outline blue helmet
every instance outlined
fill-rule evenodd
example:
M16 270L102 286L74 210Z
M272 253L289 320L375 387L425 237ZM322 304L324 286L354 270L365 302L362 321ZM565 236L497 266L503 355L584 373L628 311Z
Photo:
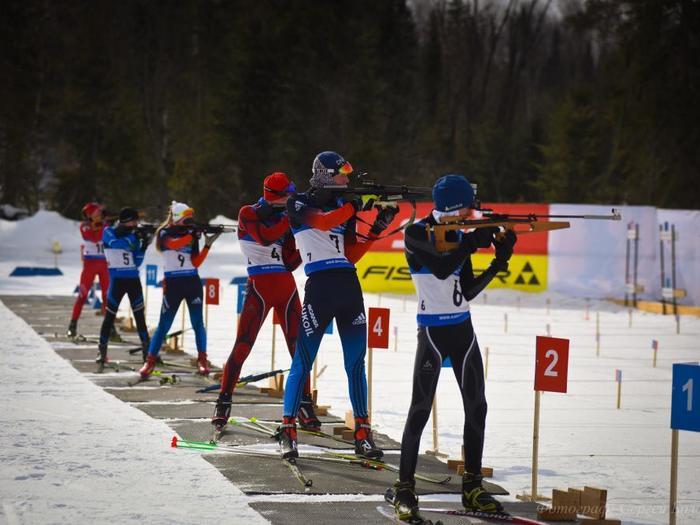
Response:
M311 185L315 187L322 187L326 185L333 184L333 177L339 174L349 175L353 170L351 164L345 160L342 156L335 152L331 151L325 151L318 154L313 161L312 170L312 177L310 180Z
M455 174L446 174L439 179L433 186L432 193L435 209L441 212L449 212L464 208L470 207L474 202L475 194L473 187L463 175Z

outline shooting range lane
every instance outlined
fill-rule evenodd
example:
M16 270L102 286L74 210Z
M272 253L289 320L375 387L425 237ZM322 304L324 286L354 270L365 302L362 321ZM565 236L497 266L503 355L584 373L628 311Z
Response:
M103 318L91 313L82 317L81 328L89 340L75 343L62 336L62 328L73 301L72 297L46 296L1 296L0 300L21 317L51 344L56 353L68 361L88 379L114 396L157 419L162 419L183 439L206 441L211 437L210 419L216 394L195 392L214 381L186 373L185 367L191 365L191 355L181 352L163 352L164 361L172 365L160 366L164 374L130 387L140 363L139 354L129 354L128 350L138 346L138 341L129 333L124 343L110 343L109 356L116 369L107 368L102 374L97 374L95 362L96 342L89 341L97 336ZM398 475L388 470L369 470L360 466L300 460L304 472L315 482L307 492L276 457L262 458L222 452L204 454L204 458L218 469L229 480L250 496L251 506L262 512L273 523L307 523L310 518L325 523L342 523L348 521L348 516L366 523L385 523L375 508L383 501L382 495ZM259 418L263 422L277 422L281 413L281 398L261 394L255 386L247 385L237 390L231 416ZM419 472L437 477L452 476L451 482L442 485L417 481L418 494L453 494L451 501L437 501L433 506L459 509L460 477L448 470L443 462L434 457L421 455L418 464ZM276 451L276 443L265 435L230 424L220 440L223 445L256 445L266 451ZM333 450L350 450L350 445L300 433L301 452L321 446ZM400 444L386 435L375 433L377 444L386 449L386 462L398 465ZM507 503L512 512L534 518L537 510L531 503ZM333 425L341 419L329 414L321 417L324 432L332 432ZM484 483L493 494L507 495L507 491L496 484ZM160 385L160 379L174 373L177 379L174 384ZM464 522L464 518L439 517L446 524ZM303 494L310 504L301 504L299 499ZM185 454L190 452L173 450L173 454ZM221 370L213 368L213 375ZM424 496L427 503L431 496Z

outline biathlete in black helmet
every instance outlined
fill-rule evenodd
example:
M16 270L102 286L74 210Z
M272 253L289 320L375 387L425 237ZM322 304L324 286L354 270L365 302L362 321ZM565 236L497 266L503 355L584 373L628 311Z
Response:
M341 340L352 408L355 419L355 453L370 458L380 458L383 453L373 442L368 416L365 360L367 337L365 312L362 292L354 264L364 255L373 242L395 217L398 208L383 208L379 210L367 237L361 241L356 233L356 213L364 204L350 195L345 199L328 190L327 186L340 187L347 186L352 169L351 164L335 152L325 151L316 156L312 166L311 189L305 193L292 194L287 204L290 225L308 277L301 312L301 322L294 355L285 390L283 420L278 436L283 458L297 457L296 420L303 394L303 386L314 362L326 327L335 318Z
M464 176L451 174L440 178L433 187L434 210L426 217L405 229L405 253L418 298L418 342L414 368L412 398L402 439L399 480L394 485L394 506L397 517L403 521L420 520L414 477L421 435L429 417L443 361L449 356L461 394L465 416L463 439L466 461L462 484L462 503L466 509L487 512L502 512L502 505L482 488L481 467L487 406L484 390L484 377L481 355L471 321L469 301L478 295L499 272L507 269L516 239L512 230L500 235L498 228L478 228L469 233L455 230L448 232L448 240L460 243L457 248L446 253L437 252L426 228L428 224L436 224L442 216L463 216L469 213L474 200L473 188ZM470 256L480 248L487 248L494 244L495 258L484 272L475 278Z

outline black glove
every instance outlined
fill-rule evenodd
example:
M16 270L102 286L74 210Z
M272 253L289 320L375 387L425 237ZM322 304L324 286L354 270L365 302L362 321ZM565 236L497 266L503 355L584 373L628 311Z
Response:
M129 234L133 229L132 227L128 227L121 225L117 225L114 229L115 237L119 238L123 237Z
M275 211L274 207L265 201L255 207L256 214L259 219L263 221L269 219L273 215Z
M478 248L486 248L490 247L496 233L498 233L500 229L493 227L483 227L481 228L477 228L472 232L467 233L464 237L467 237L471 239L471 243L475 248L474 252Z
M213 244L218 238L222 233L221 231L209 235L205 235L205 246L210 249Z
M150 231L144 228L137 228L133 231L135 236L140 243L142 251L145 251L147 247L150 243L153 237L153 232Z
M376 235L387 229L399 211L398 206L377 206L378 212L374 222L370 229L370 232Z
M517 241L517 235L511 230L507 230L503 235L499 236L501 238L495 238L493 242L495 249L495 258L491 266L498 271L504 271L508 269L508 263L513 253L513 248Z

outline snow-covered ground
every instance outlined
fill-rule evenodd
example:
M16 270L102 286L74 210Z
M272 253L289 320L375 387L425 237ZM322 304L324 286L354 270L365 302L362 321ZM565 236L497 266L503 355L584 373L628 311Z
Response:
M533 390L535 335L546 335L548 324L552 336L571 339L568 394L543 394L540 434L539 493L547 493L553 488L592 486L608 489L609 517L625 517L625 523L667 523L670 470L670 432L671 363L700 360L700 319L681 317L681 334L677 334L673 317L634 312L631 328L627 311L609 303L592 300L587 320L584 300L552 294L525 294L504 290L489 290L472 304L473 321L483 356L489 347L487 398L489 403L484 464L495 468L494 480L516 494L530 489L534 394ZM70 294L78 280L80 269L78 224L45 212L16 224L0 221L0 293L35 294ZM373 421L378 429L400 440L409 403L415 343L415 299L366 294L366 305L392 308L390 350L374 350ZM203 277L220 277L223 286L220 305L209 309L209 355L213 363L224 364L235 338L236 314L236 288L228 284L232 277L244 275L243 260L233 235L221 236L200 272ZM700 523L700 491L697 474L700 470L700 435L681 431L679 470L679 523L692 524ZM319 369L328 366L318 380L319 403L331 405L334 413L341 415L350 408L339 340L335 333L324 338L318 360ZM457 458L460 454L462 423L461 403L453 373L446 368L438 389L439 449ZM135 440L144 431L141 441L143 457L167 453L165 441L148 437L168 431L165 426L122 404L118 410L93 402L95 412L109 417L123 431L125 421L144 420L145 430L129 425L129 433ZM272 324L269 317L243 370L243 374L266 371L271 367ZM20 264L53 265L52 240L60 240L64 252L57 258L64 277L8 278L11 269ZM4 469L0 497L17 505L16 492L40 495L43 487L27 480L5 479ZM149 288L148 326L156 326L161 296L160 289ZM18 430L14 424L1 431L3 451L21 439L21 431L31 436L31 430ZM275 366L287 367L291 363L278 330ZM73 383L81 383L97 399L104 395L65 364ZM623 370L622 409L616 410L615 368ZM50 411L67 413L73 396L52 400L58 406ZM596 357L595 326L596 312L600 317L600 357ZM652 368L651 339L659 340L658 365ZM428 426L423 436L422 449L433 449L432 434ZM3 390L12 382L4 365L0 370ZM150 249L145 263L160 264L159 255ZM194 353L194 337L188 331L184 348ZM17 337L34 347L38 336L23 335ZM12 389L4 392L6 403L20 395ZM203 472L212 468L199 458L187 458L200 464ZM398 346L394 353L394 325L398 331ZM149 490L157 490L157 482L144 484ZM504 314L508 314L508 332L504 331ZM303 274L298 275L299 289L303 289ZM44 397L35 399L40 411ZM184 498L179 508L188 508ZM545 300L552 304L548 314ZM182 322L177 315L175 329Z

